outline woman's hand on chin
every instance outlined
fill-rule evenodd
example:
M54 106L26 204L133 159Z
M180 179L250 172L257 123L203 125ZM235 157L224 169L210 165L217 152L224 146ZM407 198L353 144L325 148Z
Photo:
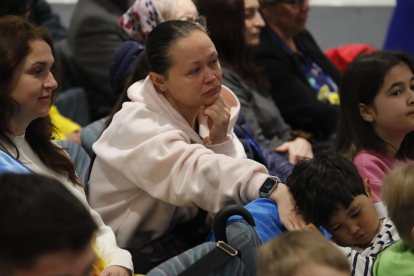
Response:
M204 108L204 115L208 116L208 125L210 132L209 139L212 144L219 144L224 142L228 140L227 132L230 118L231 115L229 106L225 102L221 96L220 96L218 100L211 105Z
M299 231L304 230L307 225L302 216L298 214L295 208L296 207L296 203L294 199L287 186L283 183L279 183L276 190L268 197L277 203L278 207L278 212L280 220L285 227L289 231Z

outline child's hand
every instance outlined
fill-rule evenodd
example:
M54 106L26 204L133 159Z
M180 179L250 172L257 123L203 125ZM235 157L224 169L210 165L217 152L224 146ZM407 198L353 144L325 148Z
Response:
M284 152L288 151L289 155L289 162L293 164L296 164L298 156L299 157L313 158L313 155L312 146L306 139L299 137L295 139L295 140L283 143L283 144L276 148L275 149L276 152Z
M131 270L128 269L124 267L118 266L107 266L100 274L100 276L131 276L132 274Z
M307 225L304 230L306 231L310 231L321 235L324 236L320 229L317 227L312 223L311 223Z
M220 96L218 100L211 105L204 108L204 115L208 116L208 126L210 130L209 140L213 144L219 144L224 142L228 140L227 133L230 117L230 109L221 96Z

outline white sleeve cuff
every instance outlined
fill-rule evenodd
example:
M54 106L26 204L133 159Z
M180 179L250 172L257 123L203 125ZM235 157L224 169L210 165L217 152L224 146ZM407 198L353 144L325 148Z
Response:
M217 154L222 154L235 158L237 157L237 152L233 137L233 135L227 134L228 140L222 143L218 144L214 144L214 145L210 142L207 143L206 146L209 149L213 151Z

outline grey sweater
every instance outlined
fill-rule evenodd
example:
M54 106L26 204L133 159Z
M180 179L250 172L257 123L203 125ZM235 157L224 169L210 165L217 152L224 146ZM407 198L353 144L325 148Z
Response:
M291 135L291 127L284 121L278 108L270 96L261 94L253 88L248 86L239 78L237 74L232 71L222 67L223 77L223 84L236 94L241 104L241 112L244 115L247 122L253 131L255 136L254 138L265 144L270 148L276 148L289 139Z

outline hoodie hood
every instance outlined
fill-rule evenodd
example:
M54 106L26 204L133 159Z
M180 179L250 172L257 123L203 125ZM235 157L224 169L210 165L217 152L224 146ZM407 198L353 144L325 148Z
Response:
M128 98L133 102L145 103L146 107L159 113L164 113L173 120L174 123L190 136L191 140L195 141L199 141L201 136L205 144L209 142L208 135L209 137L208 116L203 115L203 110L200 111L197 117L199 125L199 133L195 132L184 118L168 101L163 94L156 91L153 84L148 76L145 80L142 80L135 83L127 90ZM223 85L220 95L230 108L231 115L228 127L227 134L231 134L236 123L240 110L240 104L234 93L228 88Z

